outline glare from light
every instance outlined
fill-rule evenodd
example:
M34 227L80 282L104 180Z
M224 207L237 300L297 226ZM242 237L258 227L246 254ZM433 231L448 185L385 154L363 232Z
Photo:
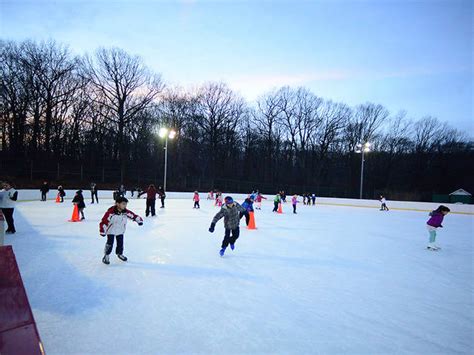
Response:
M166 136L168 133L168 129L166 128L160 128L159 132L159 136L162 138L166 137Z
M172 130L169 132L169 139L174 139L176 135L176 131Z

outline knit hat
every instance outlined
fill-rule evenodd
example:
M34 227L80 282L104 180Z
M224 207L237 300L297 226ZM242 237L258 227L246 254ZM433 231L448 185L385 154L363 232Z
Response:
M225 204L232 204L234 201L232 197L230 196L226 196L224 200L225 202Z

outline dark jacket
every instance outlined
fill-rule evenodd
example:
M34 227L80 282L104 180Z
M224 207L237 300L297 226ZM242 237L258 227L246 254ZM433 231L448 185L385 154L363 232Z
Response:
M50 189L48 184L43 184L40 189L41 192L45 193L49 192Z
M76 193L72 201L72 203L74 203L78 205L78 208L84 208L86 207L84 202L84 198L82 194L83 193Z
M212 221L213 224L216 224L224 216L224 228L233 230L239 227L240 219L243 215L248 216L248 211L239 204L235 202L231 206L226 205L222 206L221 210L216 214Z

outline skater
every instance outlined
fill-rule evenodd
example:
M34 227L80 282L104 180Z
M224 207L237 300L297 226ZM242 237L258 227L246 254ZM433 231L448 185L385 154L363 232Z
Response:
M86 206L84 200L83 194L82 193L83 191L82 190L78 190L75 195L72 201L73 204L77 205L79 212L81 215L81 220L84 220L85 218L84 213L84 209Z
M286 195L285 191L282 190L281 195L281 202L286 203Z
M119 196L124 197L126 196L126 189L124 185L122 183L118 189L119 195Z
M223 257L227 247L230 244L231 249L234 250L236 241L239 237L240 232L239 223L240 225L240 220L244 215L246 218L247 226L249 222L249 214L247 210L233 200L233 197L227 196L224 200L225 204L221 209L215 216L212 221L209 232L214 233L216 223L224 216L224 220L225 234L219 254Z
M98 202L99 204L98 196L98 192L96 183L92 182L90 186L91 197L92 201L91 203L94 204L94 198L97 204Z
M280 203L281 203L281 193L277 193L275 196L274 201L274 207L272 212L278 212L278 208Z
M61 186L63 185L59 185L58 188L58 194L60 198L60 203L63 203L64 202L64 198L66 195L66 193L63 187Z
M254 212L253 204L254 202L253 198L251 196L247 198L246 198L242 204L241 206L246 209L247 212Z
M11 182L3 182L3 190L0 191L0 207L3 213L5 220L7 224L7 228L5 232L7 234L12 234L16 233L14 222L14 217L13 219L15 205L18 198L18 193L12 186Z
M292 199L291 202L292 200L293 213L296 214L297 214L296 210L297 204L298 203L300 202L297 200L297 195L295 195L297 194L293 195Z
M117 239L116 254L119 259L123 261L129 260L123 254L123 241L126 228L127 220L130 219L136 222L139 226L143 225L143 219L131 211L127 209L128 200L124 197L118 197L114 206L110 207L104 215L99 225L100 235L103 237L107 236L107 241L105 246L104 255L102 262L107 265L110 264L109 256L113 250L114 239Z
M306 202L307 199L307 196L305 192L303 195L303 204L306 205L307 204L307 200Z
M389 211L389 210L386 204L386 199L382 194L380 197L381 206L380 211Z
M429 213L430 218L427 222L427 227L429 235L429 243L427 249L434 251L441 250L435 243L436 239L436 232L437 228L443 228L442 224L444 217L450 212L449 208L441 204L437 209Z
M313 207L315 205L316 199L316 194L314 193L313 192L311 196Z
M222 207L223 203L223 199L222 192L217 192L216 195L216 200L215 205L219 206L217 207Z
M262 200L264 199L266 200L267 198L263 196L259 191L255 199L256 205L256 209L261 210L261 208Z
M130 191L131 193L131 197L133 198L134 197L134 193L136 189L137 188L132 187Z
M158 191L159 196L161 201L161 207L159 208L165 208L165 201L166 195L163 187L161 186L159 186Z
M141 192L139 196L140 196L146 193L147 196L146 201L146 210L145 214L147 218L150 214L153 218L156 214L155 210L156 198L157 191L154 184L150 184L147 189L146 191Z
M210 191L209 192L207 196L207 199L210 200L214 200L214 191L212 190Z
M40 189L41 193L41 201L46 201L47 199L47 194L49 191L50 190L49 185L47 181L44 181L43 184Z
M194 191L193 202L194 200L194 207L192 208L199 209L200 209L200 197L198 191Z

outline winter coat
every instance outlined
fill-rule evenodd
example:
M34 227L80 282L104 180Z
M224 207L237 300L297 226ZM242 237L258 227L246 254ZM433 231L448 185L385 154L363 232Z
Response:
M117 206L112 206L107 210L102 219L99 225L99 230L101 235L123 235L125 232L128 219L131 219L139 224L143 224L143 219L131 211L127 209L120 211L115 207Z
M267 199L264 197L260 194L259 193L256 197L255 201L260 203L261 201L262 203L262 199Z
M277 194L274 199L274 202L280 203L281 202L281 198L280 194Z
M249 198L247 198L243 203L241 206L247 211L249 212L253 212L254 210L253 205L253 201Z
M158 193L160 196L160 198L165 198L166 196L164 189L164 187L163 189L162 187L158 189Z
M44 193L48 193L49 191L49 185L47 184L43 184L40 189L41 192Z
M156 188L152 187L148 187L148 189L146 191L147 199L153 200L157 199L156 198L157 191Z
M4 189L0 191L0 208L14 208L17 200L18 198L18 192L13 188L7 189L9 190Z
M248 211L239 204L235 202L231 205L226 205L222 206L221 210L216 214L212 221L213 224L216 224L224 216L224 228L233 230L239 227L240 218L244 215L248 215Z
M77 193L74 197L72 201L72 203L77 204L78 208L85 208L86 206L84 202L84 198L82 194L83 193Z
M63 188L61 188L59 189L58 187L58 192L61 197L65 197L66 195L66 194Z
M97 188L96 184L91 184L91 188L90 189L92 193L94 193L98 191Z
M292 197L292 204L295 205L299 202L297 199L297 197Z
M198 193L194 193L193 200L194 202L198 202L200 201L200 197Z
M442 227L442 221L443 223L444 215L440 212L436 212L434 211L430 213L431 218L427 221L427 225L437 228L440 227Z

